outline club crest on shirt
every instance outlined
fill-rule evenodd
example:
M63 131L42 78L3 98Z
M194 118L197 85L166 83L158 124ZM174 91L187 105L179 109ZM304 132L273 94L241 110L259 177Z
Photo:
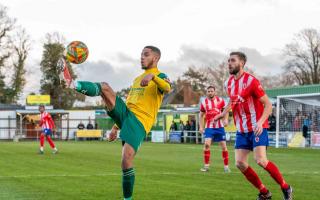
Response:
M255 141L258 142L259 142L259 137L255 137Z
M242 87L244 89L248 88L247 87L247 83L244 83Z

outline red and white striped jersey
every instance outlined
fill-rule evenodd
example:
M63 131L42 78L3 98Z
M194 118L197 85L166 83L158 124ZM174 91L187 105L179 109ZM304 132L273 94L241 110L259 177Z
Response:
M216 95L213 99L206 98L201 102L200 107L200 111L205 113L205 120L206 118L205 128L219 128L224 127L221 119L216 121L213 120L216 115L220 114L224 107L225 107L225 100L217 96Z
M244 133L252 132L254 129L258 120L260 119L263 113L264 109L264 105L260 102L260 98L266 94L260 83L258 79L257 79L252 75L246 72L245 71L240 78L236 80L234 76L230 76L230 77L225 83L225 88L230 98L234 120L234 122L239 132ZM268 128L268 120L266 120L263 125L263 128Z
M40 113L40 125L42 128L43 129L53 129L55 127L54 122L51 116L48 112L42 112L44 113Z

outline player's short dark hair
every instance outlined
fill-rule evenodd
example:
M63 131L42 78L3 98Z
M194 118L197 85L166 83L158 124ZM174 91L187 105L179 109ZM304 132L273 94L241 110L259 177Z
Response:
M161 56L161 52L159 48L154 46L148 45L150 46L146 46L143 48L146 48L151 49L151 50L159 55L160 58Z
M230 56L234 55L238 56L240 60L244 61L244 65L245 64L247 60L247 56L242 52L236 51L237 52L232 52L231 51Z
M42 104L38 106L40 107L38 108L44 108L46 107Z
M211 85L207 87L207 91L208 90L211 88L215 90L217 89L212 85Z

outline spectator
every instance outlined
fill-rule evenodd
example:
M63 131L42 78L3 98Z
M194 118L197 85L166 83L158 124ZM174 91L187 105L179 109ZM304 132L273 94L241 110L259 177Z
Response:
M77 127L80 131L81 130L85 129L85 127L83 123L82 122L81 120Z
M184 130L189 131L191 130L191 126L190 121L187 121L185 126L184 129Z
M179 125L179 129L181 132L181 143L185 142L184 141L184 124L182 120L181 119Z
M91 121L89 117L89 123L88 123L86 128L89 130L90 130L94 129L93 124L92 125Z
M171 131L177 131L177 125L173 120L170 128Z
M309 132L311 124L311 122L308 116L305 114L303 118L303 127L302 125L303 136L306 140L307 141L306 143L310 145L310 142L309 137L310 139Z
M294 130L295 131L300 131L301 129L301 123L302 125L301 120L301 118L299 113L297 112L295 116L293 124Z
M194 131L192 132L191 133L192 138L193 136L192 141L193 142L195 143L197 138L196 137L196 131L195 133L196 129L196 121L195 120L191 120L191 128L190 126L191 131Z
M272 132L276 131L276 118L273 113L269 116L269 131L274 131Z
M196 130L196 121L195 120L191 120L191 130L194 131Z
M317 111L318 110L314 110L314 112L312 114L312 129L314 132L318 132L319 130L319 115Z
M179 129L182 133L184 130L184 123L181 119L179 125Z

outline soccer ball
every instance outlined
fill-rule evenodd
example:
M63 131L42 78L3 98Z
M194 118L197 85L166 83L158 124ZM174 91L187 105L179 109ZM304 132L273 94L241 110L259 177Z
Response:
M89 52L87 47L83 42L79 41L72 41L67 47L64 54L65 54L65 58L70 62L76 64L80 64L82 63L87 59Z

